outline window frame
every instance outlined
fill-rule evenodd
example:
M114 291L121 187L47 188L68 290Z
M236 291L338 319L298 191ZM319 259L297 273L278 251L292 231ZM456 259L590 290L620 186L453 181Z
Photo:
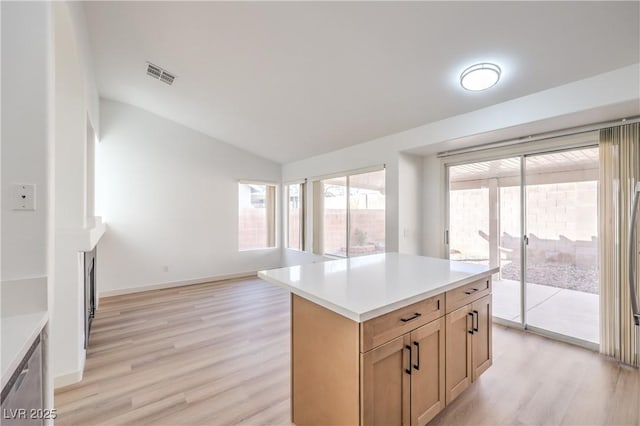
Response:
M385 171L385 228L386 226L386 164L352 170L347 172L337 173L314 177L312 180L313 196L313 213L314 217L313 224L313 243L312 252L317 255L339 259L346 259L354 256L349 256L351 224L350 189L350 178L353 176L381 171ZM334 178L342 178L343 176L346 180L346 207L345 211L346 217L345 256L341 256L324 252L324 234L323 230L324 224L324 204L322 186L322 181ZM386 251L386 228L385 230L385 253Z
M288 182L284 184L284 210L285 212L284 217L285 221L284 226L284 239L283 246L287 249L303 252L306 251L306 240L305 236L306 230L306 187L307 179L299 181ZM299 247L293 247L289 246L289 232L290 228L289 224L290 208L290 187L294 185L299 185L299 207L300 211L299 216L299 225L298 229L299 235Z
M267 250L275 250L279 248L278 227L278 198L279 192L278 183L269 181L251 180L241 180L237 181L236 197L237 195L236 204L237 210L236 215L237 221L237 238L236 243L238 252L262 251ZM267 245L263 247L240 248L240 203L239 194L241 185L258 185L265 186L265 193L269 194L269 188L273 188L273 199L270 204L267 200L268 195L265 196L265 208L270 205L272 212L266 211L267 229ZM271 241L273 245L268 245Z

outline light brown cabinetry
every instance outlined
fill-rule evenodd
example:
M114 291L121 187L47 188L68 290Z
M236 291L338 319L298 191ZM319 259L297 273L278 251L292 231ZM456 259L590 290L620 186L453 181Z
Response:
M448 404L456 398L492 364L492 335L491 296L487 295L481 298L448 313L445 318L446 328L446 403Z
M417 329L410 334L410 341L413 346L415 361L412 365L411 384L411 425L425 425L441 411L445 408L445 322L443 317Z
M423 426L429 422L491 365L491 280L484 279L429 298L361 323L352 321L296 295L292 295L292 421L297 425L335 425L342 424Z
M401 335L411 331L444 315L444 293L405 307L361 323L361 352L366 352Z
M362 363L362 424L367 425L425 425L445 407L444 381L445 353L444 318L439 318L408 333L361 355Z
M471 310L471 305L467 305L446 315L445 319L446 327L446 352L447 356L446 365L446 403L448 404L454 400L458 395L468 388L472 380L472 336L470 312Z
M485 371L492 365L492 303L491 296L486 296L472 303L471 308L471 312L475 317L476 324L473 329L474 333L472 336L472 362L473 382Z
M410 413L410 402L411 376L406 372L410 362L407 348L410 343L410 335L406 334L361 355L362 365L361 384L362 391L361 418L364 425L409 425Z

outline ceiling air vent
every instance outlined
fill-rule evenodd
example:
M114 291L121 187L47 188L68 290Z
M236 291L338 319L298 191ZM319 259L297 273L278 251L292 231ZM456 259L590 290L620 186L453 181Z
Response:
M163 71L161 77L160 75L160 80L165 83L169 85L172 85L174 81L175 77L174 75L170 74L165 71Z
M174 74L172 74L158 66L147 61L148 68L147 66L147 75L159 80L169 85L172 85L176 77Z

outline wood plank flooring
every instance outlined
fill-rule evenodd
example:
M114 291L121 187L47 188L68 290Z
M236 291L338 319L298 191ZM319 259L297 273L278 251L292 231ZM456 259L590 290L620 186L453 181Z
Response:
M54 396L59 415L56 424L153 425L289 425L290 407L289 393L290 333L289 295L286 291L256 278L145 292L102 299L93 327L83 382L58 390ZM640 373L590 351L500 326L494 326L494 364L482 377L432 421L431 425L640 425Z
M289 293L258 279L247 279L153 291L101 299L93 325L83 382L62 389L55 394L55 405L58 410L57 425L122 424L178 425L225 424L287 424L289 419L290 353L289 331L290 327Z

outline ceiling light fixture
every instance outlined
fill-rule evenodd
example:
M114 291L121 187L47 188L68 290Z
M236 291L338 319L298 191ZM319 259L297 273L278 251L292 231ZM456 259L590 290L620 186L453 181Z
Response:
M501 74L501 70L499 66L491 63L479 63L465 69L460 76L460 83L463 88L470 91L479 91L487 89L495 85L499 81Z

